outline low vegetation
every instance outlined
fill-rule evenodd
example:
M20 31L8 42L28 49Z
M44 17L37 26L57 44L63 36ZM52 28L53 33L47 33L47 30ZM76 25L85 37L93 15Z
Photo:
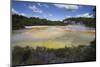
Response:
M32 48L27 46L28 47L22 47L16 46L13 48L12 55L12 64L13 66L22 65L28 65L35 64L33 65L41 64L45 64L58 63L62 63L77 62L91 61L95 61L96 59L96 42L95 40L91 42L89 46L85 46L71 47L70 48L68 47L56 49L51 49L43 47Z

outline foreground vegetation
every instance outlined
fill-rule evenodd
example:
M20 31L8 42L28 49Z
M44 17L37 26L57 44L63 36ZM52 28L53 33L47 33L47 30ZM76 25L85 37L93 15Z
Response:
M73 47L68 48L70 47L68 47L56 49L50 49L43 47L32 48L27 46L28 47L20 47L16 46L13 48L12 55L12 64L13 66L20 65L28 65L33 64L35 65L40 64L44 64L59 63L64 63L75 62L79 62L83 61L81 62L88 61L95 61L96 59L96 44L95 40L91 42L89 46L85 46Z

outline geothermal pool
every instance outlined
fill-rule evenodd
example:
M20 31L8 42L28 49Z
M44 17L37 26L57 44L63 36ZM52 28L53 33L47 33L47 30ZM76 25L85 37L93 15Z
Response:
M70 25L66 26L38 26L26 27L26 29L17 30L13 30L12 32L11 41L12 47L15 46L20 46L22 47L29 46L33 48L40 47L53 48L57 49L55 48L63 48L67 46L68 47L83 45L89 45L91 41L93 41L95 38L95 29L84 27L86 26L76 25Z

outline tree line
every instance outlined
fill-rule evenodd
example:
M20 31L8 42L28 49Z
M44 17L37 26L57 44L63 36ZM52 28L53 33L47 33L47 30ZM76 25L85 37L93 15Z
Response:
M63 25L65 24L60 21L53 21L45 19L41 19L37 17L30 17L30 18L23 16L15 14L13 15L12 16L12 29L20 29L25 27L23 26L29 26L42 25Z
M71 21L75 21L75 23L77 23L81 22L87 26L90 27L94 27L95 29L96 22L96 18L88 18L84 17L74 18L67 18L62 21L53 21L45 19L41 19L37 17L30 17L30 18L23 16L15 14L13 14L12 17L12 29L21 29L25 27L23 26L29 26L42 25L58 25L63 26L68 24L69 23L64 23L64 21L69 21L70 20L69 24L71 24Z

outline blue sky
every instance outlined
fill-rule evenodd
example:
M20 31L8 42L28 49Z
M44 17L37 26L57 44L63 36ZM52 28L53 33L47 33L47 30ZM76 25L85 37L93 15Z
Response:
M93 17L93 10L94 6L84 5L76 5L62 4L47 3L34 2L30 2L20 1L12 1L12 13L15 14L22 15L28 17L34 17L45 18L49 20L62 20L66 18L73 17Z

